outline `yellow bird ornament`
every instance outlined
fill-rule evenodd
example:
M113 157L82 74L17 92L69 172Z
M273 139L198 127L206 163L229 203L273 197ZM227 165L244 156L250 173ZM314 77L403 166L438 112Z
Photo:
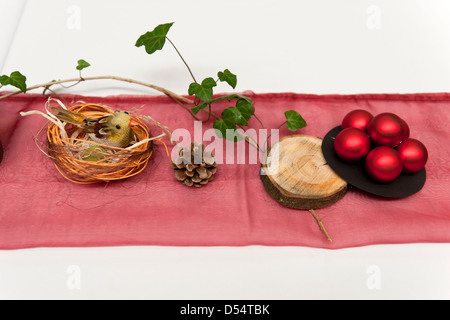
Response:
M52 113L61 121L72 124L82 129L94 142L113 147L124 148L129 146L134 139L135 135L133 127L137 125L132 119L128 112L120 111L116 111L109 115L95 119L87 117L78 113L72 112L60 107L52 107Z

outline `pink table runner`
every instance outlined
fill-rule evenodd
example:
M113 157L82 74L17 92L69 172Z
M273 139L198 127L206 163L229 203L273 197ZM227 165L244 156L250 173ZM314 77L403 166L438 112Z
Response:
M141 174L127 181L84 186L66 181L57 171L52 162L39 151L33 138L47 121L38 116L21 117L18 112L43 109L47 96L29 94L19 95L0 101L0 138L5 149L4 159L0 166L0 249L14 249L36 247L68 247L131 245L210 246L266 245L271 246L305 246L335 249L376 244L430 242L450 242L450 150L447 144L450 140L450 94L333 95L261 94L245 93L254 99L257 114L267 128L276 128L283 121L285 110L298 110L309 124L298 133L322 137L332 128L340 124L342 117L351 110L361 107L373 113L390 112L396 113L406 120L411 130L411 137L421 140L428 147L427 182L420 192L408 198L394 200L376 197L355 189L350 190L344 198L332 206L317 211L334 242L329 243L320 230L314 218L306 211L290 209L281 206L267 194L259 178L259 164L220 164L215 181L200 189L187 188L175 180L163 146L155 152L147 169ZM184 127L193 133L194 123L189 114L168 98L135 96L85 97L64 95L64 99L70 102L79 100L107 105L114 109L127 110L143 106L138 112L150 115L173 130ZM287 129L281 129L280 137L290 134ZM258 122L251 120L250 127L259 128ZM212 122L203 125L204 130L212 127Z

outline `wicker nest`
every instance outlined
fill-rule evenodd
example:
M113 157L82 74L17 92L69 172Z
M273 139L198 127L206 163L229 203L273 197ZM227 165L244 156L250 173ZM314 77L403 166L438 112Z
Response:
M128 148L118 148L96 143L91 140L78 128L69 124L65 124L63 134L60 126L53 122L48 125L47 133L48 149L48 154L53 160L57 169L66 179L75 183L84 184L88 184L125 179L136 175L142 172L146 167L152 155L153 145L149 128L142 122L140 118L132 116L132 120L137 124L135 128L135 140ZM78 104L67 109L90 118L100 118L114 112L106 106L97 104Z

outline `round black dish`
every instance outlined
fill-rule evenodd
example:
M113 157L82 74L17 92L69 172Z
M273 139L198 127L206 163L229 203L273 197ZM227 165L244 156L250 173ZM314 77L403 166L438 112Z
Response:
M406 174L402 173L397 179L389 183L379 183L370 178L365 169L364 160L356 163L348 163L340 159L337 155L334 149L334 139L341 130L341 126L338 126L327 133L323 140L322 147L323 154L329 166L343 179L352 186L372 194L384 197L395 198L402 198L410 196L416 193L422 189L426 180L426 172L425 168L418 172L413 174Z

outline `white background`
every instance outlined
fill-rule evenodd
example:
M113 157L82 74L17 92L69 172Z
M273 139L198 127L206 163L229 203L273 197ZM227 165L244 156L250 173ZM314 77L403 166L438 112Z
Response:
M77 76L76 61L83 58L93 65L84 71L85 76L114 75L132 78L159 85L184 95L191 80L183 64L170 46L150 57L143 49L134 47L137 37L161 23L176 22L169 34L200 80L228 67L239 76L237 91L317 93L390 93L447 92L450 81L450 2L445 0L419 1L313 0L191 0L112 1L60 0L0 0L0 75L19 70L27 76L29 85ZM411 244L407 245L382 245L333 251L300 247L173 247L43 248L0 252L0 299L450 299L450 244ZM93 81L63 92L88 95L137 94L160 94L141 87L108 81Z

